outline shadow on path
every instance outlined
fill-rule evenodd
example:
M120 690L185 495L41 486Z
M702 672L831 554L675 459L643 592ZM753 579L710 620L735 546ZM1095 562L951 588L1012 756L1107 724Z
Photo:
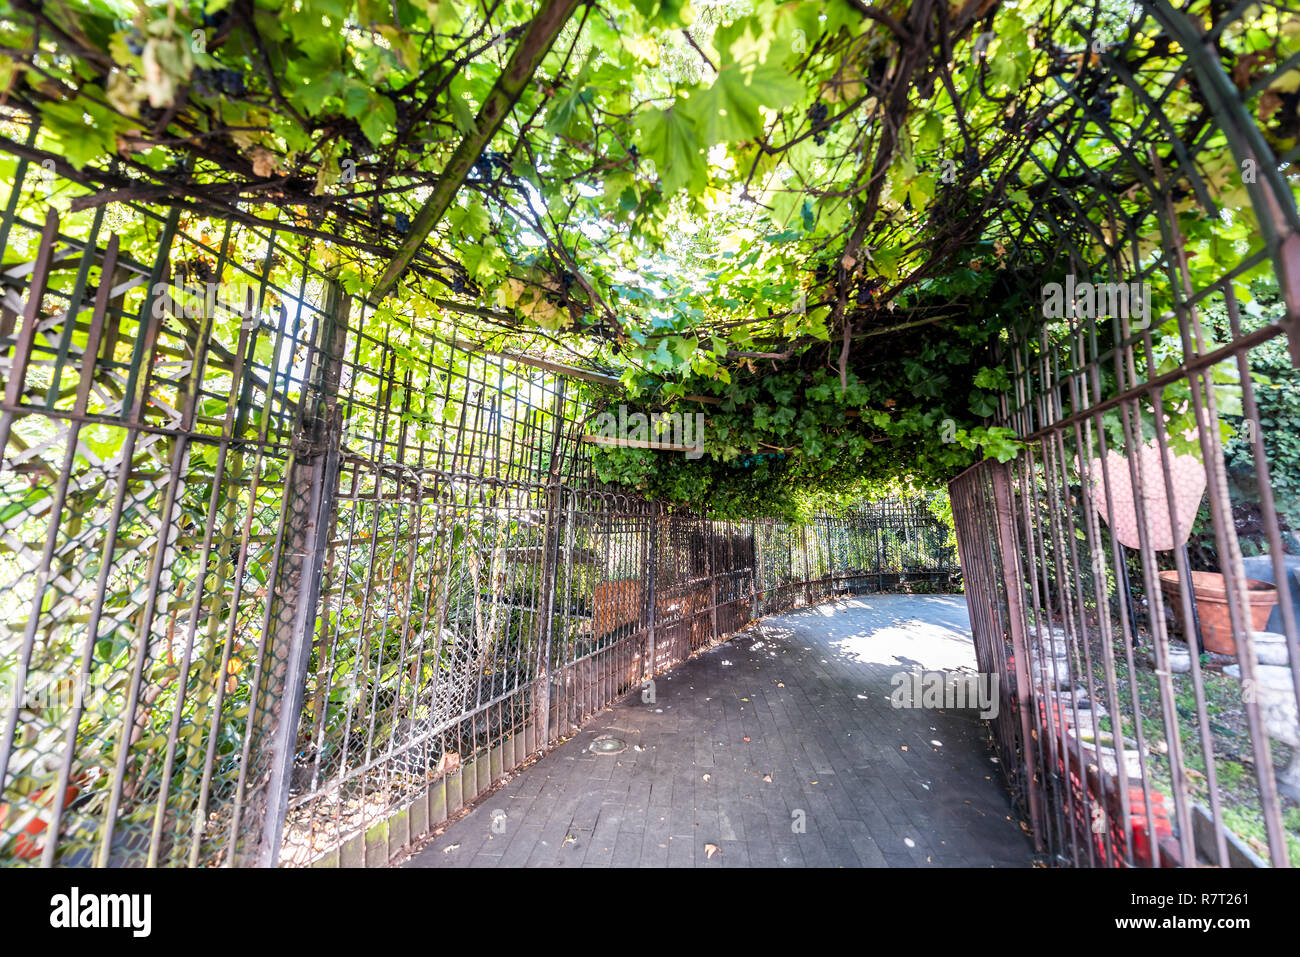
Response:
M877 595L848 598L769 618L655 680L653 704L634 692L512 780L408 859L407 866L1030 866L1033 846L1015 815L975 710L897 709L890 702L894 674L921 669L974 672L975 662L964 596ZM611 755L591 752L591 741L609 735L625 741L627 750Z

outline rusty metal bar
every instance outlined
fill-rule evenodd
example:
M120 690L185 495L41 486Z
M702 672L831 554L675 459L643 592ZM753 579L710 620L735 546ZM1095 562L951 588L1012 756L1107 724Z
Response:
M345 353L351 299L334 281L326 289L319 340L315 343L309 394L302 404L304 414L287 468L286 495L292 509L294 527L289 530L294 546L288 562L280 568L280 582L274 596L292 616L277 614L281 628L288 631L275 642L285 650L276 654L283 659L283 676L276 683L281 686L271 749L271 768L258 861L261 866L274 867L278 862L297 746L299 720L313 639L327 543L334 520L334 491L337 487L342 423L338 392L342 359Z

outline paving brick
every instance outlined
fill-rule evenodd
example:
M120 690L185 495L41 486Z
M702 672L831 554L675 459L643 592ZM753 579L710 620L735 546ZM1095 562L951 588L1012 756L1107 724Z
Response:
M647 832L643 840L641 856L639 863L641 867L667 867L669 862L668 843L668 835L663 835Z
M501 854L499 863L503 866L516 867L526 864L534 848L541 840L542 828L538 826L526 826L518 829L508 843L501 841L504 846L504 853Z
M639 866L643 842L642 831L621 830L615 842L611 865L617 867L632 867Z
M804 867L804 857L796 844L774 844L778 867Z
M668 867L693 867L695 863L695 854L692 837L679 837L673 836L668 843Z
M961 601L950 596L865 596L778 616L656 678L656 703L647 707L636 690L511 781L413 856L407 866L960 866L1028 866L1033 849L1014 816L997 766L990 761L981 724L971 712L892 708L891 678L897 671L952 667L951 661L931 662L922 629L910 637L909 622L938 624L957 634L969 634ZM592 738L605 732L626 739L630 749L618 755L598 755L587 750ZM492 832L492 811L506 811L506 833ZM795 809L803 812L805 833L792 830ZM704 854L706 842L721 848L710 860ZM448 805L459 799L449 784Z

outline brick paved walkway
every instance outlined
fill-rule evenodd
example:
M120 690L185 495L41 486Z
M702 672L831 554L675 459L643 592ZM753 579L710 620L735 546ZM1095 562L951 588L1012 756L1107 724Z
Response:
M974 711L895 709L890 704L891 676L905 670L975 669L963 596L877 596L847 599L771 618L656 680L653 705L632 694L515 778L411 857L406 866L1028 866L1033 848L1015 817ZM590 752L591 741L606 734L625 740L628 749L616 756Z

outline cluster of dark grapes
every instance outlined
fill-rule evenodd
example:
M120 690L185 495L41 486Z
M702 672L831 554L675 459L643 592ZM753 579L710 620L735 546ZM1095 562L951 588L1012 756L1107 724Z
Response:
M143 38L141 33L138 28L132 26L128 28L128 35L126 41L126 45L129 52L133 55L139 56L143 50Z
M1295 91L1279 93L1282 105L1274 114L1275 135L1285 139L1297 137L1300 133L1300 89Z
M368 138L361 130L359 126L354 125L344 130L343 135L351 146L350 155L358 161L363 157L369 156L375 151Z
M408 129L411 121L411 101L407 98L396 95L393 91L386 90L381 92L392 102L394 107L396 128L400 132Z
M370 210L371 220L376 229L384 227L389 227L402 234L408 233L411 225L409 215L405 212L396 211L380 205L375 205Z
M215 274L213 264L208 260L202 257L195 257L186 261L179 263L179 273L197 282L205 283L211 280Z
M814 139L815 144L821 146L825 141L824 131L829 110L823 101L819 100L807 109L807 115L812 122L812 128L815 134Z
M480 154L472 169L478 180L487 181L492 179L494 167L504 172L508 170L508 162L504 154L496 151L485 151Z
M241 97L246 93L245 78L239 70L220 68L200 68L193 71L192 76L195 92L202 97L212 97L219 93L233 97Z
M860 307L865 307L873 300L877 292L885 282L881 277L873 277L864 281L858 286L856 296L857 305Z
M880 56L875 58L870 62L867 73L868 79L876 83L880 83L884 78L890 63L889 58L885 56Z
M576 276L572 273L566 270L560 274L560 282L562 287L562 291L555 293L548 293L545 298L547 302L560 307L567 307L569 304L569 293L571 288L576 281Z
M211 14L206 12L202 13L202 26L216 30L220 30L225 24L229 16L229 9L223 9Z
M1101 90L1087 104L1087 113L1092 117L1109 120L1114 100L1118 98L1118 92L1113 90Z

